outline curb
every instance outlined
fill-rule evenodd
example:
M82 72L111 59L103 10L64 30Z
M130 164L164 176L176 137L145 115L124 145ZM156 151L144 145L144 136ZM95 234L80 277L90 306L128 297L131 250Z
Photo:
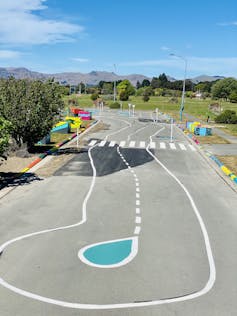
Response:
M236 185L237 183L237 175L236 175L228 168L215 156L211 153L206 150L203 150L203 153L204 151L206 157L210 158L219 168L217 169L221 169L222 173L223 173L231 179L233 184L233 181ZM185 135L196 144L198 148L202 149L202 147L200 144L200 143L195 136L195 135L189 133L185 133L185 132L181 127L177 125L177 127L183 131L184 135ZM236 191L236 188L235 189Z

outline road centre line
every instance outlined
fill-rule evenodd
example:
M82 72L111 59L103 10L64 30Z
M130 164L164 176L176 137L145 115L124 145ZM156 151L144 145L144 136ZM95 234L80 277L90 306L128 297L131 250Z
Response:
M133 308L153 306L175 303L191 300L199 297L209 292L215 282L216 274L215 265L213 257L209 239L204 222L203 221L190 194L183 184L156 158L149 150L149 144L146 149L159 165L167 171L170 176L174 178L177 183L179 183L187 195L194 210L200 224L203 234L207 253L210 270L210 273L208 281L202 290L183 296L164 299L159 299L151 301L108 304L90 304L76 303L53 299L51 298L38 295L13 286L1 278L0 279L0 284L6 288L16 293L26 297L46 303L52 304L66 308L90 310L107 310L112 309ZM91 154L90 147L88 153L93 171L93 178L88 192L83 202L82 213L82 220L75 224L56 228L21 236L8 241L0 246L0 252L2 252L6 247L15 242L30 237L54 231L76 227L86 222L87 218L86 208L88 200L92 192L95 183L96 171ZM153 135L154 137L159 131Z

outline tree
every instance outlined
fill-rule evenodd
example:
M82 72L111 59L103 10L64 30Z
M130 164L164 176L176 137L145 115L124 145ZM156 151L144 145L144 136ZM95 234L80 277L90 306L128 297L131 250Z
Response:
M0 157L4 157L5 158L4 154L8 147L9 143L11 127L12 127L11 123L3 118L4 117L0 117Z
M130 95L134 95L135 93L135 89L132 85L129 80L124 80L118 84L117 89L119 96L120 96L120 100L124 101L126 101L121 99L121 95L122 93L122 98L127 97L127 99L126 99L127 101Z
M139 80L138 82L137 80L136 87L137 90L141 88L142 86Z
M219 80L213 85L211 90L212 94L212 97L215 99L222 98L226 100L230 99L231 94L236 92L237 94L237 80L233 78L224 78L226 79Z
M151 83L150 82L148 79L144 79L142 82L141 87L146 87L150 86Z
M129 98L129 94L125 91L121 91L119 95L120 102L121 101L127 101Z
M0 115L12 123L11 135L19 146L26 144L28 148L29 148L47 134L51 129L55 122L56 114L57 116L63 107L63 103L58 85L49 80L45 83L38 81L18 80L11 78L6 80L7 79L0 80Z

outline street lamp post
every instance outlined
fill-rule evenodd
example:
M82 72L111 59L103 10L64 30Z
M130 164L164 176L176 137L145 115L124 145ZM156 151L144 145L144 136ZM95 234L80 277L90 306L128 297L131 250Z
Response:
M170 53L170 56L174 56L183 60L185 64L184 75L183 83L182 94L180 109L180 121L182 121L182 114L184 109L185 95L185 88L187 72L187 59L185 57L177 55L172 53L171 55Z
M114 103L116 100L116 80L114 80ZM116 66L114 63L114 69L116 73Z

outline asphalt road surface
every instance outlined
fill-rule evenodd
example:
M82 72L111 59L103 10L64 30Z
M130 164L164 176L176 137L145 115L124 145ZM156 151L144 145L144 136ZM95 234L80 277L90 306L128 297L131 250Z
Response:
M237 314L237 195L210 166L202 156L176 126L171 133L170 124L151 121L151 113L141 113L135 117L129 117L113 112L105 112L98 118L107 124L109 128L96 133L87 134L87 147L55 173L53 177L18 188L0 200L0 316L7 316L115 315L198 316L233 316ZM131 240L133 246L127 259L120 263L105 267L87 262L83 259L84 249L99 243L118 241Z

